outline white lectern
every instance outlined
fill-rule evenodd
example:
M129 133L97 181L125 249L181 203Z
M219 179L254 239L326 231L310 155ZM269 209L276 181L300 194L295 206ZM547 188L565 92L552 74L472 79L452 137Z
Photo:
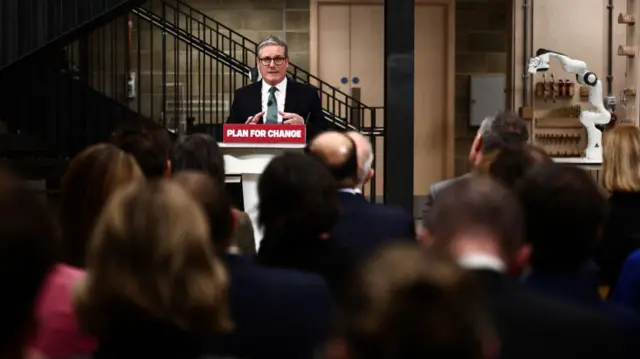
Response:
M258 202L257 185L259 177L273 157L287 151L303 151L305 144L266 144L256 143L252 144L246 143L219 143L224 155L226 180L227 183L241 183L242 185L244 207L251 220L253 225L257 251L262 237L262 232L258 224Z

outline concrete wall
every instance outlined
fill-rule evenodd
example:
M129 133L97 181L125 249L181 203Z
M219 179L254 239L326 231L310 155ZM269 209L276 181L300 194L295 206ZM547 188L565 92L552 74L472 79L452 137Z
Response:
M456 57L455 148L455 174L459 175L468 171L468 151L478 128L469 126L469 81L470 75L479 74L510 74L509 54L511 30L510 17L510 0L456 0Z

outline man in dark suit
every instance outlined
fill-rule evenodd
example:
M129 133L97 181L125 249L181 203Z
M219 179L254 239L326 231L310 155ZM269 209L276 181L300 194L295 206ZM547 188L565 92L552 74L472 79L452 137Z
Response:
M246 123L253 124L307 124L307 138L310 139L325 128L325 121L318 90L312 86L288 80L286 75L289 63L288 48L286 42L275 36L271 36L259 43L257 51L257 64L262 80L236 90L227 123L240 124Z
M358 258L362 258L371 251L385 242L400 240L415 241L415 225L412 216L401 209L368 202L362 194L361 189L363 185L369 181L374 174L372 164L374 159L370 143L364 136L355 132L345 134L333 131L329 131L318 135L309 145L310 152L321 160L331 171L338 184L338 198L340 206L340 213L338 220L331 233L331 238L347 249Z
M522 145L528 141L528 131L525 122L517 114L507 111L501 112L494 116L490 116L484 119L477 133L469 153L469 163L473 166L477 165L482 161L483 156L493 151L509 147L516 147ZM434 205L439 192L461 179L469 177L472 174L468 173L458 177L449 179L433 184L430 188L423 213L423 223L428 226L430 221L429 213Z
M476 275L478 282L485 290L490 302L490 308L502 345L501 358L618 358L627 354L623 334L613 319L597 311L573 305L567 302L529 290L508 275L518 275L526 263L530 250L524 242L524 221L522 211L515 196L511 191L486 177L469 177L457 181L442 191L432 213L433 222L424 233L423 240L426 244L451 253L461 266L470 270Z
M195 172L180 172L173 179L202 204L214 229L215 236L211 239L216 250L227 270L229 281L228 299L234 330L230 334L214 335L206 339L204 343L207 353L222 357L249 358L312 358L322 346L328 335L332 313L332 299L327 285L322 278L314 274L292 270L261 267L250 259L239 254L239 250L232 236L234 224L233 212L220 182L203 173Z

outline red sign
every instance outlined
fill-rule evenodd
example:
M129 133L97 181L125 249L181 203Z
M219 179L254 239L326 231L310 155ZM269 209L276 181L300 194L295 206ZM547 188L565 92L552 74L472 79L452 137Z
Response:
M245 143L249 144L254 143L277 144L306 144L306 125L266 124L225 124L223 127L223 143Z

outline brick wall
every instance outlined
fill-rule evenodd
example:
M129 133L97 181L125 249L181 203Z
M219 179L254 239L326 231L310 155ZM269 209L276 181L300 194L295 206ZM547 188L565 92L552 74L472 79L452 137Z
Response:
M309 0L183 0L188 4L252 40L258 42L266 36L275 35L285 38L289 44L291 61L304 69L308 69L309 63L309 18Z
M509 0L456 0L456 83L455 122L455 171L457 175L468 171L468 151L478 128L469 126L469 79L472 74L509 74L509 61L510 23L511 13Z

